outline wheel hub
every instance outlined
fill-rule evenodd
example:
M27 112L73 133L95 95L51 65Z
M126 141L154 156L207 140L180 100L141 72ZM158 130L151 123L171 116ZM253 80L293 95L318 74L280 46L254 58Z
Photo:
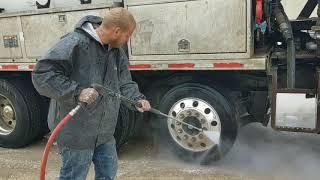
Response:
M211 131L218 132L219 136L221 132L221 123L218 115L214 108L207 102L203 100L195 98L186 98L180 100L174 104L171 108L169 112L170 115L182 121L192 125L196 127ZM213 142L201 132L187 125L185 125L179 122L175 122L174 120L168 119L168 127L172 138L182 147L190 151L197 152L206 151L214 146L219 144L219 142Z
M9 120L14 118L14 113L13 109L10 105L6 105L5 107L4 105L3 111L3 115L6 120Z
M200 120L193 116L189 116L187 117L182 121L184 122L199 128L202 128L200 121ZM182 127L183 130L189 135L194 136L199 134L200 132L197 130L193 128L188 126L188 125L183 124Z
M0 95L0 135L7 135L11 133L14 129L16 125L15 112L15 111L12 104L8 98L2 95Z

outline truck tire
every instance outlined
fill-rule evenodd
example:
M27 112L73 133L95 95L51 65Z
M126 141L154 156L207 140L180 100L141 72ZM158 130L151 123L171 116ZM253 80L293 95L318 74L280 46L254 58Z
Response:
M129 140L130 136L131 136L134 129L135 120L134 116L134 112L130 110L123 105L121 105L119 111L118 119L114 136L116 140L116 144L117 148L118 149Z
M27 83L26 84L26 80L10 80L0 79L0 146L8 148L18 148L27 145L33 141L41 132L42 123L41 121L40 108L37 95L32 86Z
M159 107L161 111L190 124L202 128L215 132L219 135L215 142L211 141L204 133L177 122L170 119L162 118L159 121L160 142L163 144L168 144L168 148L174 151L178 156L184 160L202 164L206 164L215 160L218 160L230 150L237 136L238 126L237 113L225 97L215 90L207 86L195 83L186 83L175 87L167 92L161 101Z

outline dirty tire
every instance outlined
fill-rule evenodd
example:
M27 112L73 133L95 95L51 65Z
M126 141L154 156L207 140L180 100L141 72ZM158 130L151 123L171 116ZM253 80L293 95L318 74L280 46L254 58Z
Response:
M114 135L114 136L116 140L117 149L118 149L129 140L129 139L132 134L135 122L134 119L134 112L130 110L126 107L123 105L121 105L119 110L119 114L115 132Z
M166 146L182 159L186 161L195 163L204 164L208 164L217 160L224 156L231 148L235 140L237 135L238 125L237 114L228 101L225 97L215 90L207 86L195 83L187 83L175 87L166 93L160 103L160 110L165 113L169 112L171 107L178 101L185 98L191 97L200 99L205 101L209 103L215 109L219 116L221 123L221 133L220 137L221 139L219 147L215 146L205 151L197 152L191 151L184 148L177 143L175 141L170 134L168 127L167 119L163 118L159 119L159 135L160 143Z
M41 107L40 111L41 119L41 127L38 137L41 138L46 134L50 132L47 121L49 107L50 101L50 99L46 97L38 95L40 96L38 96L40 107Z
M14 128L11 133L5 135L1 134L0 137L0 146L10 148L17 148L22 147L29 144L36 138L41 134L41 129L43 126L41 119L40 109L38 96L31 85L25 80L10 80L0 79L0 94L8 99L11 103L13 107L15 112L15 116L16 124Z

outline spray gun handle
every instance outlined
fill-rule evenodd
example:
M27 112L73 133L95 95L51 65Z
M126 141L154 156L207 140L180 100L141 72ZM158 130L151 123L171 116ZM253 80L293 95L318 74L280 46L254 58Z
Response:
M99 94L105 96L103 95L111 94L111 93L106 91L109 89L107 89L101 85L96 83L94 83L90 85L92 88L96 90Z
M83 108L87 106L87 103L83 102L80 102L79 100L78 105L80 105L81 108Z
M111 96L109 95L117 97L121 99L121 101L126 102L135 106L139 108L142 108L142 104L140 102L132 100L132 99L127 98L123 96L119 93L116 93L112 90L99 84L95 83L91 84L91 87L98 91L99 94L105 96Z

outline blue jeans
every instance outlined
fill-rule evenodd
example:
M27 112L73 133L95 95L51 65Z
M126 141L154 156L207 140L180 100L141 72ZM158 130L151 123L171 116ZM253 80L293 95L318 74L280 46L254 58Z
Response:
M116 174L117 170L117 156L115 144L102 144L93 149L78 150L65 147L59 147L60 152L62 161L62 166L60 170L60 175L59 180L85 180L87 176L91 163L93 161L95 172L95 180L111 180L115 179Z

